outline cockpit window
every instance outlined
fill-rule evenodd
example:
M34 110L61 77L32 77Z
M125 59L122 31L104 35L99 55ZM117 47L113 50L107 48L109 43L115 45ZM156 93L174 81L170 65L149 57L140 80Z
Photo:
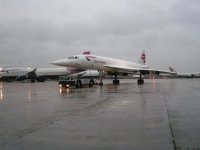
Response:
M72 56L67 59L80 59L76 56Z

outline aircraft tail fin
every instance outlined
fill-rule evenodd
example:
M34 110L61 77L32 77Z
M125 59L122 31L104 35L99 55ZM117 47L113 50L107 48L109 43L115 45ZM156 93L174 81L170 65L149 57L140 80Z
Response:
M172 67L169 67L169 71L172 72L176 73L176 69L175 71Z
M27 76L31 78L34 77L38 76L36 74L36 72L37 68L33 68L35 69L31 69L28 73L27 71Z
M146 62L146 56L145 51L143 51L140 58L138 63L143 64L143 66Z

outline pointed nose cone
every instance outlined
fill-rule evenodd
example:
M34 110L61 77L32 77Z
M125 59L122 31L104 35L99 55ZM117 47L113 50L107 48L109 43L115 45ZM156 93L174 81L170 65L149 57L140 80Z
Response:
M51 64L59 66L66 66L68 61L67 59L63 59L61 60L57 60L49 63Z

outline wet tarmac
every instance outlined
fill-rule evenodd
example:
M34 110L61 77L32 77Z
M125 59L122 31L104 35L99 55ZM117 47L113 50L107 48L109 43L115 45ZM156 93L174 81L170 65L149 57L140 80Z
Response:
M137 85L137 80L121 80L121 84L117 86L112 85L110 80L106 80L103 87L95 86L93 88L71 89L58 89L57 82L31 83L0 83L0 150L45 150L43 149L53 150L57 149L62 150L140 150L145 150L149 149L156 150L195 150L200 149L200 79L157 79L155 80L145 80L145 85Z

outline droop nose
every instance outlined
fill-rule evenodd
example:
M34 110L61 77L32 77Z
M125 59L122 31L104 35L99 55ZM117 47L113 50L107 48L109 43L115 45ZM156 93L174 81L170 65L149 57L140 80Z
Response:
M68 60L67 59L63 59L61 60L57 60L49 63L51 64L59 66L66 66L68 64Z

